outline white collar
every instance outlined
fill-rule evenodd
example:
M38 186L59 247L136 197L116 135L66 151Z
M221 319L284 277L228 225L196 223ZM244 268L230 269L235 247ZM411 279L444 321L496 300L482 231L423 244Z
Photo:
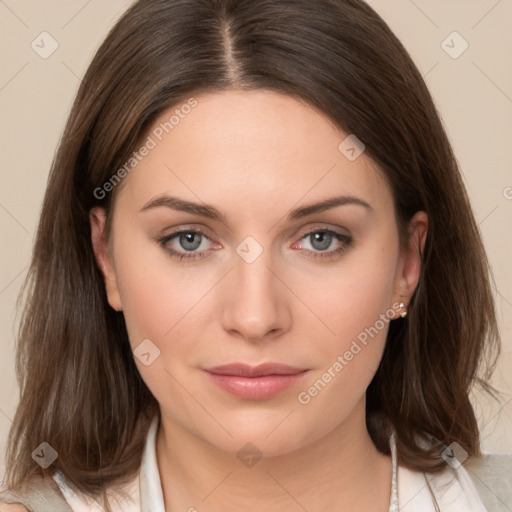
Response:
M156 454L156 437L159 425L159 415L157 414L153 419L149 428L143 453L139 475L141 512L165 512L163 495Z

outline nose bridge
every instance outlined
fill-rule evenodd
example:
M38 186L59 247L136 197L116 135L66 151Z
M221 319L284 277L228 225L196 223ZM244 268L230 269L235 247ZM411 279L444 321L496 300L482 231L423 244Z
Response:
M253 237L248 237L237 246L234 262L234 268L227 284L229 297L224 303L223 320L225 329L229 331L236 331L242 336L247 339L256 341L262 339L268 332L284 328L287 320L283 317L285 309L283 302L283 296L279 293L277 280L275 274L271 249L262 247Z

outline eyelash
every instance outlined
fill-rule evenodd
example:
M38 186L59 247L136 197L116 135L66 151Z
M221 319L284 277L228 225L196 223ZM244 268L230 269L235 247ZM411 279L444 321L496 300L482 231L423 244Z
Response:
M352 246L353 240L350 236L340 233L331 229L321 229L317 228L309 231L300 237L301 241L317 233L327 233L333 236L344 244L338 249L330 251L316 251L306 250L307 257L314 259L318 259L331 260L345 251ZM177 231L162 238L155 239L163 249L174 259L179 261L184 260L200 260L205 258L212 251L206 251L195 253L182 253L169 248L168 243L181 234L198 234L210 240L207 234L197 228L193 229Z

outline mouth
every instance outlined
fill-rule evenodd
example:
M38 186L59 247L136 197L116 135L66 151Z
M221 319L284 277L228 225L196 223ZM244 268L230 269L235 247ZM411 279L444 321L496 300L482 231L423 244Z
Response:
M220 388L227 392L240 398L251 400L260 400L272 398L289 388L297 384L308 374L310 370L302 368L298 368L278 363L266 363L254 366L243 363L234 363L205 369L204 370L209 379Z

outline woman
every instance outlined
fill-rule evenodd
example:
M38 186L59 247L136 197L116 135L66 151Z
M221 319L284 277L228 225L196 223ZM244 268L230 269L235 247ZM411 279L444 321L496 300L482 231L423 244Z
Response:
M486 510L465 467L480 456L478 426L468 395L473 383L486 384L498 352L498 336L486 256L453 153L428 90L408 54L380 17L361 0L159 0L136 2L114 27L92 62L81 85L51 172L27 285L28 299L19 335L18 364L22 370L21 398L9 439L5 501L36 510L49 502L53 510L260 510L443 511Z

